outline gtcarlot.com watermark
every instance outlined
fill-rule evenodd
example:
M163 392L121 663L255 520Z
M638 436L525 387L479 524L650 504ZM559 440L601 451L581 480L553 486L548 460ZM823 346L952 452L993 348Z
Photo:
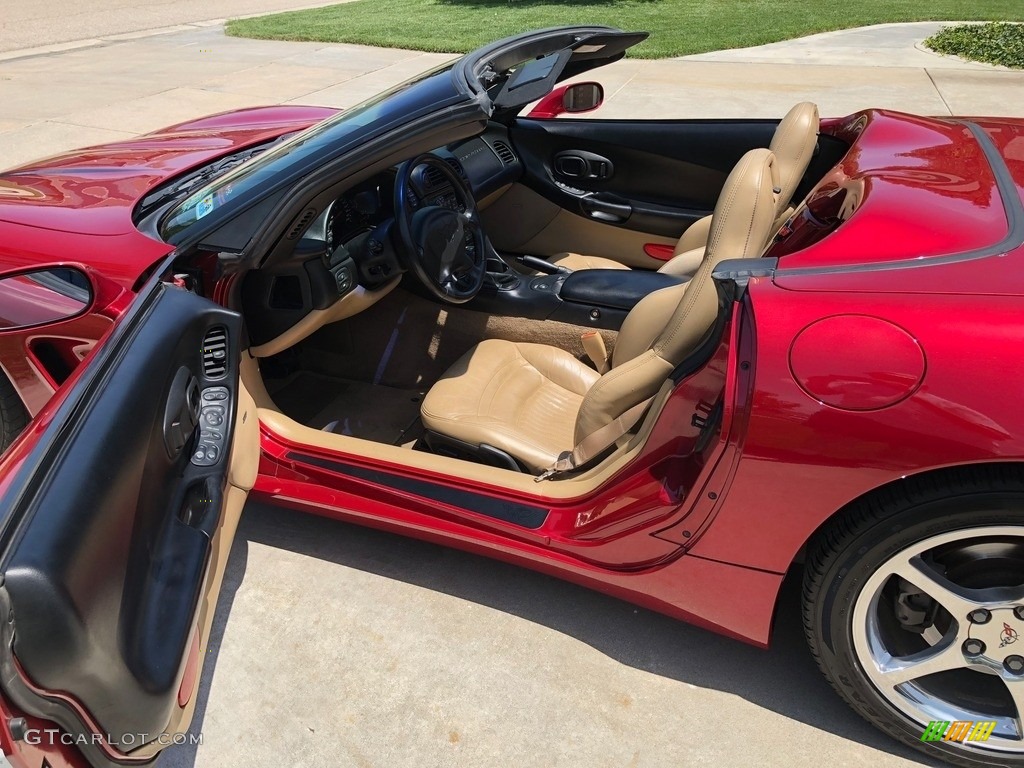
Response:
M117 735L92 733L86 734L71 734L58 729L27 729L23 740L30 745L55 744L82 746L91 744L99 746L105 744L123 751L132 749L150 743L155 743L161 746L182 745L203 745L203 733L162 733L158 734L140 733L129 733Z

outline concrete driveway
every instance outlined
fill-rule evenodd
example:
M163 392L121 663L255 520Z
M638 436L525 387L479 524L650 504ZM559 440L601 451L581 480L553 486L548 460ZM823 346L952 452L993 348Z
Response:
M248 505L226 575L193 729L204 734L202 747L172 747L161 763L165 768L262 766L392 768L460 767L677 768L684 766L773 766L820 768L824 759L835 766L905 766L926 763L861 720L835 694L815 667L800 631L798 579L787 583L771 651L762 651L556 579L458 551L264 505Z
M921 761L859 719L833 693L815 668L800 633L798 580L786 585L772 649L766 653L565 583L475 556L280 509L250 504L232 553L194 723L203 745L170 749L162 764L169 766L584 766L821 765L907 766ZM249 13L292 5L285 0L147 3L100 0L43 3L6 0L0 33L0 168L87 144L125 138L206 113L260 104L287 102L348 106L447 59L443 56L349 46L227 39L211 14ZM609 97L598 117L779 116L800 99L814 99L828 116L876 105L933 114L1024 113L1024 74L941 59L913 47L935 24L875 33L836 33L785 45L657 62L622 61L600 73ZM171 28L139 33L146 25L173 24Z
M344 0L189 0L3 0L0 21L0 52L72 43L79 44L86 40L106 38L195 23L335 4Z

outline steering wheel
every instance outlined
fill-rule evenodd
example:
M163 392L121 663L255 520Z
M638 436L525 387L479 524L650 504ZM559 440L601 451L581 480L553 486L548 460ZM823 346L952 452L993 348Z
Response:
M408 268L434 296L447 303L462 304L475 297L483 285L485 276L485 249L484 236L472 194L460 176L440 157L427 153L406 162L400 167L395 187L395 213L398 232ZM420 168L436 169L447 181L458 203L457 210L428 203L428 195L437 194L437 189L425 190L426 172L415 173Z

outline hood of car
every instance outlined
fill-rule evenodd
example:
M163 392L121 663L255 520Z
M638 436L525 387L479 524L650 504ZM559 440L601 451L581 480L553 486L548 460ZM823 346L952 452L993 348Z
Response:
M25 166L0 173L0 220L49 230L90 235L112 236L134 231L132 209L146 193L170 179L222 156L303 129L334 114L337 110L319 107L279 106L246 109L212 116L180 124L129 140L76 150Z

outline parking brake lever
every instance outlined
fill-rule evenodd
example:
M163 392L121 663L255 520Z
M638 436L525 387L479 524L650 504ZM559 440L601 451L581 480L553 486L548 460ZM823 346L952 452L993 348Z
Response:
M572 271L559 266L538 257L527 255L516 255L514 258L522 265L543 273L549 275L568 274Z

